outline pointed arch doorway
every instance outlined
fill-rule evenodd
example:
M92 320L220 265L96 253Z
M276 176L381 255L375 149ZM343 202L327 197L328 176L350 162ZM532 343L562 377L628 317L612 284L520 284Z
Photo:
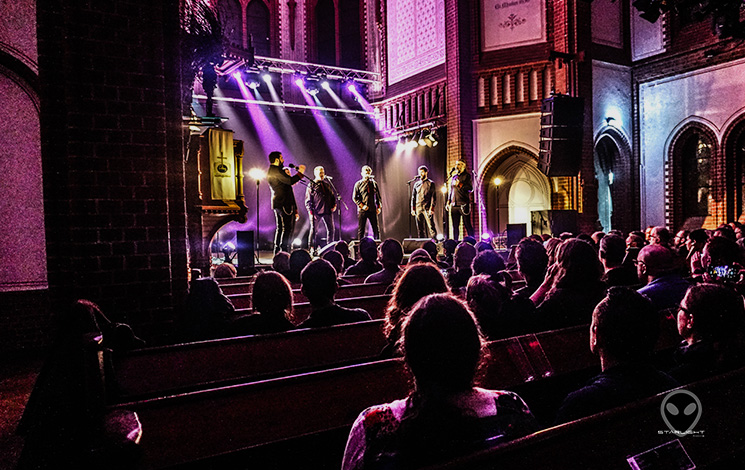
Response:
M531 211L547 211L551 208L551 187L548 177L537 168L537 157L520 147L511 147L495 155L484 169L481 188L483 198L486 223L486 230L492 233L501 233L506 231L507 224L526 224L526 234L531 234ZM500 184L495 186L495 178L499 178Z

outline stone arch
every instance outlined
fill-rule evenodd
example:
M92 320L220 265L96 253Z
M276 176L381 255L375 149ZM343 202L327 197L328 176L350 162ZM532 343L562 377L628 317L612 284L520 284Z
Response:
M508 223L527 223L526 233L531 234L530 217L532 210L547 210L551 208L551 185L549 179L537 169L538 158L535 154L520 146L513 145L503 149L490 158L482 168L479 177L480 224L481 230L493 233L504 232ZM497 175L503 180L497 191L493 180Z
M603 230L618 229L627 232L638 226L635 208L636 177L633 170L631 148L628 140L622 132L613 126L607 126L598 133L594 143L594 155L593 159L598 187L598 195L597 199L599 219Z
M723 177L725 181L726 201L726 215L727 221L737 220L741 222L745 221L745 112L742 112L731 122L724 132L722 140L722 146L724 173Z
M725 197L724 185L718 182L716 176L723 167L719 154L719 147L716 132L703 122L692 121L683 125L675 134L670 141L665 168L665 213L666 225L673 230L688 229L693 229L701 227L714 228L725 219L724 207ZM696 178L708 178L704 175L703 168L686 170L686 162L684 158L687 152L686 145L692 145L692 139L697 135L706 141L709 147L708 173L709 189L695 190L695 200L702 204L705 197L708 210L697 213L690 208L689 198L693 201L693 193L686 183L685 178L691 179L695 173L700 175Z

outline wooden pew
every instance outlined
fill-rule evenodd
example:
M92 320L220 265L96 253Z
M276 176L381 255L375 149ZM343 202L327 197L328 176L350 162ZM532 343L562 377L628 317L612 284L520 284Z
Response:
M134 411L142 424L143 434L140 444L141 456L139 468L146 469L166 468L267 444L348 427L364 407L404 397L408 389L403 363L397 359L369 363L240 385L118 405L111 409Z
M246 294L250 293L253 285L254 277L243 277L239 279L239 278L228 279L227 282L222 282L226 280L219 280L218 282L224 295L242 294ZM367 277L367 275L361 275L359 276L342 276L342 278L350 283L341 287L351 285L361 285ZM291 283L293 290L301 288L299 283Z
M699 468L739 468L745 455L745 400L745 368L681 387L695 394L701 402L702 416L691 432L682 436L672 433L663 421L660 409L667 392L618 408L538 432L530 436L430 468L440 470L474 470L498 468L502 470L535 469L569 470L580 469L628 470L632 468L689 468L680 464L688 459ZM644 457L649 467L631 467L628 459L634 459L638 463Z
M274 376L289 375L315 370L375 360L386 343L382 319L323 328L299 330L269 335L247 336L140 349L113 356L113 377L108 377L108 384L112 393L110 397L119 401L143 397L162 396L240 382L249 382Z
M340 286L335 296L336 300L355 297L361 297L373 295L381 295L385 293L390 284L383 283L371 283L369 284L353 284ZM226 294L236 309L251 308L251 292L235 294ZM300 289L293 289L293 303L304 303L308 301Z
M222 278L216 279L217 283L222 287L230 285L239 284L248 284L253 283L255 278L254 274L249 276L238 276L234 278Z
M135 410L142 424L143 436L141 444L143 455L141 468L159 468L213 458L219 455L253 449L281 441L288 442L310 434L318 435L335 430L345 432L364 407L405 397L407 376L400 360L386 360L328 370L153 399L120 404L112 410ZM496 389L513 389L527 384L537 389L553 378L597 367L598 361L589 351L589 327L583 326L496 341L489 344L490 360L480 384ZM344 445L331 440L326 444L320 443L315 450L338 465ZM547 394L544 386L540 393Z

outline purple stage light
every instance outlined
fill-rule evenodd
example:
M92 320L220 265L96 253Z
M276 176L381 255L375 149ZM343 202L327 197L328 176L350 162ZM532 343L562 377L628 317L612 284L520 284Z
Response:
M348 90L353 93L356 94L358 93L357 89L354 83L350 83L347 87Z
M294 83L298 86L298 87L303 88L304 83L302 78L297 78Z

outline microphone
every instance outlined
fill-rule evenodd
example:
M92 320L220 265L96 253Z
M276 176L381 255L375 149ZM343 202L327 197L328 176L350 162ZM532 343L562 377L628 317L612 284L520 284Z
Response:
M324 178L329 180L333 180L333 177L329 176L325 176Z
M293 163L289 163L288 166L290 168L295 169L296 167Z
M418 175L416 176L407 182L407 183L411 183L417 180L418 179L420 179L420 176Z

